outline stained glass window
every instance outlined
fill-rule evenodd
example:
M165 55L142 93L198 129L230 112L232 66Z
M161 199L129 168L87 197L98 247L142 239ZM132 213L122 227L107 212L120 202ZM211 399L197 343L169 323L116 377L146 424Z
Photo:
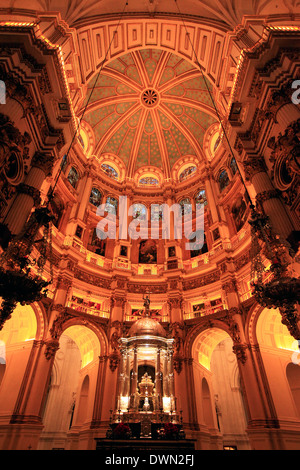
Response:
M189 177L193 176L196 171L196 166L191 166L182 171L182 172L179 177L179 181L182 181L189 178Z
M154 186L159 184L159 182L156 178L152 177L144 177L139 180L139 184L144 185Z
M181 200L179 204L180 204L182 210L182 214L187 214L192 212L192 208L191 201L189 198L185 198Z
M118 202L116 198L109 196L106 200L105 209L106 211L113 214L117 214L117 212Z
M132 214L134 219L145 220L146 220L147 215L147 211L146 207L142 204L137 203L133 205L133 210Z
M158 221L162 219L163 215L162 209L160 205L158 204L152 204L151 207L151 220L156 221Z
M75 188L76 188L79 179L79 175L77 171L74 167L71 167L67 178L70 184Z
M207 202L206 193L204 189L200 189L202 190L199 190L195 197L195 203L198 204L202 204L207 205Z
M219 178L219 186L221 191L228 185L230 181L226 170L224 170L220 173Z
M97 207L101 204L102 196L101 192L96 188L92 188L89 200L90 203Z
M102 163L101 168L110 178L114 179L118 179L118 174L114 168L107 164L103 164Z
M238 169L235 157L233 157L230 162L230 167L233 175L235 175L238 170Z

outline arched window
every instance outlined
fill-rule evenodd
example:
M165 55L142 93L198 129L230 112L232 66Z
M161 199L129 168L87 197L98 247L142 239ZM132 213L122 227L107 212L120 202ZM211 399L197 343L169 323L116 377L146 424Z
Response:
M79 178L79 175L77 171L74 167L71 167L67 178L72 187L76 189Z
M61 165L61 169L63 173L66 170L67 162L68 164L67 155L64 155L62 159Z
M196 166L192 165L182 171L179 177L179 180L180 182L185 180L194 175L196 171Z
M181 207L182 213L183 214L188 214L192 212L192 208L191 201L189 198L183 198L179 203Z
M200 189L202 190L199 190L195 197L195 203L198 204L202 204L207 205L207 202L206 193L204 189Z
M108 212L116 215L117 214L118 202L116 198L110 196L106 198L105 210Z
M102 163L101 168L110 178L114 179L118 179L118 174L114 168L107 164L103 164Z
M161 220L163 216L163 212L162 207L160 204L152 204L151 207L151 220L156 221L157 221Z
M220 191L221 191L227 187L230 181L226 170L222 170L220 174L218 179Z
M152 177L144 177L139 180L139 184L142 185L156 186L160 183L159 182L156 178Z
M89 200L90 203L97 207L101 204L102 196L101 192L96 188L92 188Z
M144 205L139 203L135 203L133 206L133 210L132 214L134 219L142 220L146 220L147 216L147 209Z
M235 175L238 170L237 162L236 161L235 157L232 157L231 161L230 162L230 167L233 175Z

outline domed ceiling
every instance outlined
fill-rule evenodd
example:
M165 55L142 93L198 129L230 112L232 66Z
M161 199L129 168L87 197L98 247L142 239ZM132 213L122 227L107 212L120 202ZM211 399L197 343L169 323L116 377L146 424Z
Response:
M172 53L156 49L143 49L123 55L107 64L101 72L100 76L94 76L89 82L85 101L82 106L82 110L87 106L83 120L93 131L95 143L94 154L98 156L105 154L117 155L124 163L127 169L127 176L133 177L136 171L145 166L153 166L162 170L165 177L170 177L173 164L183 156L192 156L198 161L203 161L203 153L202 146L205 133L210 126L217 122L210 94L212 87L208 79L204 80L200 71L190 62Z

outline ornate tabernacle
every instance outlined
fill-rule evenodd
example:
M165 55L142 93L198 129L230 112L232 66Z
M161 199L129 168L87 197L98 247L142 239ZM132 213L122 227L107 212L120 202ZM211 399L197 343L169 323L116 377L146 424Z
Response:
M173 356L174 338L168 338L165 330L157 320L149 317L149 303L145 302L143 316L132 325L127 335L119 339L121 355L119 371L117 408L113 413L113 421L118 422L122 421L134 423L141 423L141 437L151 437L151 424L159 424L170 422L179 423L176 407L176 398L174 392L174 377Z

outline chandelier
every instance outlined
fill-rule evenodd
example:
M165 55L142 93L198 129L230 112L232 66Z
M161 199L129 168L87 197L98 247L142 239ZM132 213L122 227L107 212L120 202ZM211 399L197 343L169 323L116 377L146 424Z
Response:
M21 233L14 237L10 242L7 248L0 256L0 295L2 302L0 309L0 330L3 328L4 324L11 316L18 303L22 305L28 304L40 300L47 295L47 288L52 281L52 266L51 262L52 254L51 223L53 218L47 204L46 205L36 208L29 218ZM42 277L43 269L48 258L50 261L50 281L45 281Z
M252 205L251 212L251 216L249 223L251 226L251 278L252 294L260 305L267 308L279 308L282 318L282 323L287 326L290 333L295 339L300 340L300 330L298 324L300 320L300 316L297 310L297 306L300 298L300 279L292 276L290 265L290 256L288 248L273 231L268 217L257 212ZM262 260L262 254L271 262L270 266L267 270Z

